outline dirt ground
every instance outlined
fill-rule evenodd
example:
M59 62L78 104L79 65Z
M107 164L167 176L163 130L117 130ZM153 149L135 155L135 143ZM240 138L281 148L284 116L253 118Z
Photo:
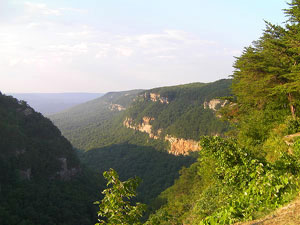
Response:
M237 224L235 225L300 225L300 197L299 197L293 201L289 204L283 207L278 209L269 215L261 219Z

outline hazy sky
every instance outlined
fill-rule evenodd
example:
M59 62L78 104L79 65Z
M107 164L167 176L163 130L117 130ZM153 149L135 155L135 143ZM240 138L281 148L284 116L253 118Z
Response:
M171 85L194 82L207 82L228 77L232 72L233 57L240 55L244 47L249 45L260 36L264 27L264 19L276 24L281 24L285 19L281 9L288 8L284 0L126 0L27 0L0 0L0 91L5 92L104 92L116 90L123 90Z

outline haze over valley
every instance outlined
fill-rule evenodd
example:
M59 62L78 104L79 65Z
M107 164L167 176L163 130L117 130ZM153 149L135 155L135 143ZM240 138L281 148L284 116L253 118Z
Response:
M20 100L24 100L38 112L40 112L45 115L48 115L60 112L72 107L78 104L86 102L102 96L104 94L100 93L7 93L7 95L10 95Z

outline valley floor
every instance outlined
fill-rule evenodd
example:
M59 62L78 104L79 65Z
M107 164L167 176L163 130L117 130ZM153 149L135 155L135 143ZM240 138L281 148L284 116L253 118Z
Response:
M261 219L257 220L250 221L248 222L235 224L238 225L299 225L300 223L300 197L299 197L287 205L283 207L276 210L276 211L269 215Z

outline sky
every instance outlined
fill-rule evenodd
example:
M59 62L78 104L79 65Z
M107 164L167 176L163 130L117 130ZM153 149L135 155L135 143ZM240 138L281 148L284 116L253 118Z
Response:
M265 26L264 19L280 26L285 19L282 9L288 8L285 0L120 0L0 0L0 91L4 93L30 93L35 92L44 93L67 92L102 92L136 89L147 89L162 86L167 86L195 82L210 82L227 77L232 74L235 57L240 56L244 48L260 37Z

